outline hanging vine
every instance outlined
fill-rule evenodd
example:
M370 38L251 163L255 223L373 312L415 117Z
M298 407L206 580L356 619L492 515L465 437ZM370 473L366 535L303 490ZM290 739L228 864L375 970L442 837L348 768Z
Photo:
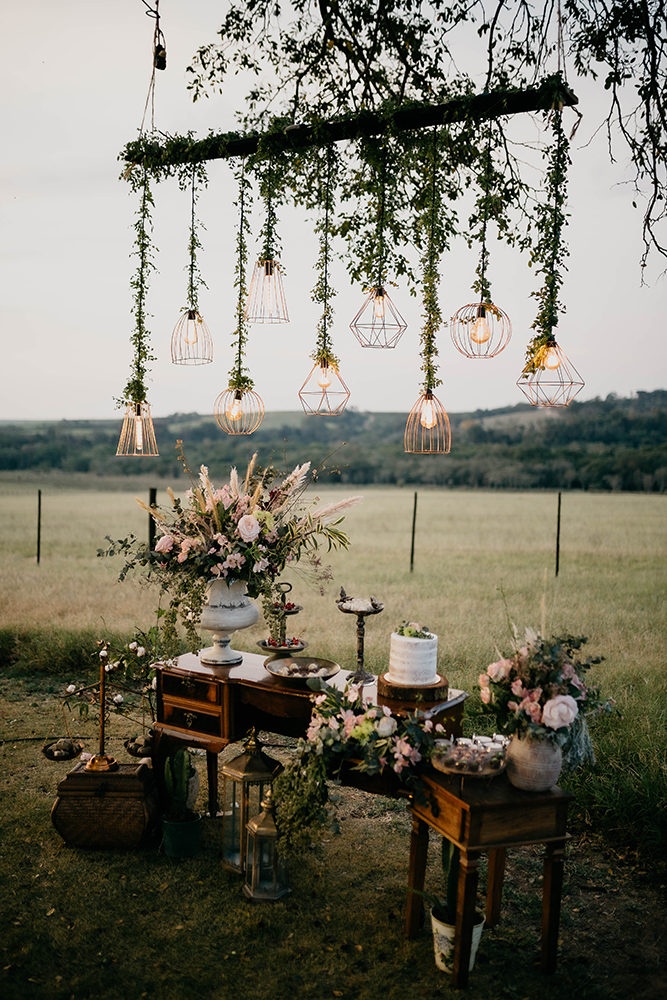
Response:
M181 190L189 182L191 190L191 220L188 244L188 257L189 261L185 268L188 274L187 309L199 313L198 295L201 288L208 288L200 272L198 260L198 253L203 249L198 233L206 228L196 215L196 208L200 188L206 184L206 172L204 164L193 164L181 173L180 182Z
M424 374L422 389L425 393L431 392L443 382L437 376L438 366L435 361L438 355L436 338L442 322L442 317L438 296L439 274L439 261L446 242L446 235L439 213L441 203L440 190L438 186L438 129L433 129L429 160L424 164L425 172L430 173L430 183L426 189L425 210L419 223L420 230L425 230L425 247L421 258L423 315L424 323L420 334L422 363L421 370Z
M558 323L559 314L566 311L559 298L569 250L562 237L564 227L567 223L567 215L564 210L567 193L567 169L570 163L567 140L562 125L562 111L554 110L551 117L551 125L555 141L549 153L549 162L545 182L546 198L537 209L536 225L539 237L531 255L531 266L536 265L536 272L544 276L542 288L530 294L538 301L539 311L531 327L537 332L527 346L525 364L521 376L527 376L545 368L544 360L550 347L555 344L554 330Z
M247 297L247 263L248 259L247 238L250 228L248 217L248 210L252 200L250 184L246 175L245 160L243 158L240 169L235 172L239 185L239 198L235 204L239 210L239 221L236 244L237 256L235 287L238 291L236 314L237 325L233 335L232 344L236 352L235 360L229 375L229 389L241 393L245 393L253 390L254 384L244 363L248 336L248 323L245 312L245 305Z
M116 402L119 407L125 407L131 403L140 404L146 402L147 392L146 379L150 369L148 364L157 359L152 352L150 341L150 333L146 325L146 300L151 276L156 270L154 262L155 249L152 243L152 233L153 229L151 209L155 206L150 189L148 171L145 167L137 178L132 171L130 178L133 190L140 191L140 203L134 224L135 238L135 247L130 256L137 258L137 266L130 283L133 294L133 303L131 311L134 317L134 331L130 339L134 353L129 376L122 395Z
M322 312L317 328L317 338L315 351L310 356L321 367L330 366L338 370L339 360L333 353L330 329L333 323L334 310L330 302L336 293L329 283L330 227L330 216L332 209L332 174L335 157L334 148L330 144L326 150L326 163L324 183L324 214L319 220L316 228L319 234L319 250L317 262L318 280L312 292L312 300L322 306Z
M260 231L261 247L261 259L274 261L280 254L280 242L277 232L277 216L275 208L275 174L273 161L270 157L267 162L261 178L260 189L265 205L265 215L264 222Z

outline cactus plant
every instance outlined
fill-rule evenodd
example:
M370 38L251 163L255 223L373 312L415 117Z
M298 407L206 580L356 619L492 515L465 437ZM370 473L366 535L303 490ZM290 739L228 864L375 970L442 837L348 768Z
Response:
M171 802L167 817L170 822L185 822L196 818L197 814L190 808L189 801L191 797L192 785L192 780L197 773L192 763L189 750L182 748L168 758L165 764L164 775L165 786Z

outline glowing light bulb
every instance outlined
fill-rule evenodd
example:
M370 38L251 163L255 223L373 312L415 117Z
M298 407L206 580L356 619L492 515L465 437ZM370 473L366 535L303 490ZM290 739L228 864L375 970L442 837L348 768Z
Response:
M198 341L198 336L197 323L198 317L196 312L192 310L189 310L185 336L184 340L187 345L195 345Z
M374 302L374 314L376 318L381 319L385 318L385 296L383 288L377 288L375 293Z
M484 316L479 316L474 322L471 329L470 338L473 343L481 344L487 343L491 336L491 331L488 322Z
M430 429L434 427L438 421L435 413L435 409L431 398L426 398L422 405L420 415L420 422L425 428Z
M226 415L228 419L235 421L241 418L243 412L242 407L242 397L238 396L235 396L230 406L226 410Z
M138 405L135 420L136 450L136 452L143 452L143 428L140 408Z
M317 384L323 389L327 389L331 384L332 378L328 364L324 363L320 367L317 374Z
M548 348L543 361L546 368L553 370L557 369L561 365L561 360L554 345Z

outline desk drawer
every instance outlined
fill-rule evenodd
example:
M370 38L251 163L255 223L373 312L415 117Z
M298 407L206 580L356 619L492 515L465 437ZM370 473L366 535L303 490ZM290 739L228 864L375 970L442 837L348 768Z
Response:
M219 703L220 686L215 682L209 682L205 680L196 680L190 677L183 677L163 671L162 680L162 691L164 696L171 696L214 705Z
M163 704L163 723L167 725L194 733L216 736L222 736L221 716L219 713L214 714L178 705L174 705L165 700Z

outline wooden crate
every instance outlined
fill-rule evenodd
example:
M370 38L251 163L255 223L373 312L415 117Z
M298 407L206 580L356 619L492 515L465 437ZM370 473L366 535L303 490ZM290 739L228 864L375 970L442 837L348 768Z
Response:
M130 764L119 764L116 770L105 772L86 771L84 763L80 763L58 784L58 795L50 812L53 825L69 847L133 850L146 840L159 821L160 810L153 770L146 763Z

